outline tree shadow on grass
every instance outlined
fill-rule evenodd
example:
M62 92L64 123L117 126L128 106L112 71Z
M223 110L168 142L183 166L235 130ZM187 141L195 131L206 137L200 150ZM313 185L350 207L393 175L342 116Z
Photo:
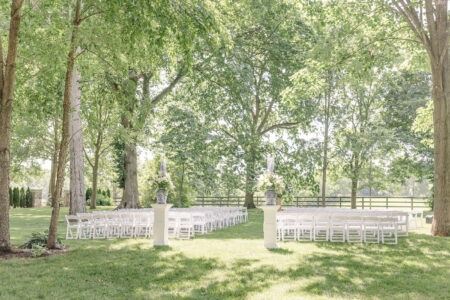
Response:
M273 253L285 255L289 255L294 253L293 251L288 249L282 248L278 248L274 249L269 249L267 250Z
M392 299L433 299L440 298L444 299L450 295L450 290L448 282L449 274L449 264L439 265L441 258L426 254L420 255L412 250L408 257L391 257L392 253L382 254L376 251L349 253L345 251L337 251L333 253L314 253L299 260L296 266L287 270L281 270L272 265L264 265L257 268L245 267L237 264L231 268L225 280L209 284L206 288L194 289L187 299L200 299L206 289L208 299L244 299L251 293L263 293L278 283L290 283L299 287L291 291L295 295L323 296L333 298L369 298Z
M95 299L134 299L138 298L153 299L163 299L176 298L175 295L189 289L205 280L209 274L215 270L225 268L224 264L215 259L209 258L190 258L179 252L172 252L169 247L160 247L140 250L134 247L123 248L123 249L106 251L97 249L86 249L69 253L67 258L63 259L53 258L51 263L45 263L30 273L21 277L21 284L25 284L26 290L19 289L13 285L0 290L0 295L6 296L11 295L18 298L79 299L91 299L95 294ZM45 291L45 295L39 293L39 289Z

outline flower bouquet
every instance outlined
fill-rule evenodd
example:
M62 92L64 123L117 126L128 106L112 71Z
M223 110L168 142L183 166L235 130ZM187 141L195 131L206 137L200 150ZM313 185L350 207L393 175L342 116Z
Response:
M283 189L283 180L282 176L277 175L271 172L267 172L263 174L262 174L258 180L258 185L257 185L260 190L265 192L266 205L275 205L277 194L281 194Z

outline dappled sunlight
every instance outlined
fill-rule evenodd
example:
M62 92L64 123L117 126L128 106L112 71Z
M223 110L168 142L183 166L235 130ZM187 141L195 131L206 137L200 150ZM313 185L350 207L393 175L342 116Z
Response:
M134 248L139 250L148 249L152 248L152 241L140 239L118 239L108 247L111 250L132 249Z
M27 285L31 291L37 291L43 286L51 287L55 284L67 286L63 291L50 288L47 297L68 298L74 294L82 298L88 298L92 295L104 295L99 298L114 298L126 295L132 298L159 299L276 299L323 299L374 298L403 299L407 298L430 299L437 295L449 295L448 279L450 275L450 239L436 238L428 235L413 233L407 238L401 238L398 245L300 242L279 242L280 249L270 250L264 248L262 237L253 237L254 232L262 232L262 214L258 211L251 211L249 222L186 240L170 239L170 246L153 247L153 239L65 240L70 250L65 255L48 257L36 260L9 260L1 263L0 269L10 276L20 276L22 283ZM17 230L12 232L14 238L29 228L20 228L20 222L15 219ZM48 220L43 219L34 229L46 229ZM9 293L13 293L16 282L4 289ZM41 294L37 292L32 294L36 299ZM29 297L19 292L16 296ZM65 226L60 226L60 234Z

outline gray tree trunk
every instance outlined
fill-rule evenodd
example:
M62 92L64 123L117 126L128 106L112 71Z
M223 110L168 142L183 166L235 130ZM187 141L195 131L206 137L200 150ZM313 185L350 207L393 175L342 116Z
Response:
M122 199L120 204L117 208L140 208L139 195L138 191L137 164L137 144L135 140L131 142L127 141L125 144L125 168L126 174L123 193Z
M356 200L358 184L358 180L356 178L352 178L351 187L351 207L352 209L356 209L357 208L356 204Z
M23 0L13 0L11 3L11 17L9 26L8 47L6 61L6 66L5 66L4 54L1 39L0 42L0 252L5 251L10 251L11 247L10 240L9 213L9 186L10 180L9 176L10 168L10 142L12 110L13 103L15 75L17 52L19 32L21 17L21 11Z
M70 204L69 214L74 215L78 213L85 213L86 210L84 175L84 156L83 149L82 128L80 112L81 100L81 91L79 82L81 78L80 74L75 70L73 71L71 81L71 90L70 97L71 111L69 131L70 139Z
M420 8L419 10L408 1L392 0L393 10L404 17L407 23L417 38L423 45L427 52L429 59L432 72L432 82L433 80L432 92L434 107L433 121L434 123L434 182L435 191L434 200L434 214L431 232L437 236L450 236L450 136L450 60L448 59L449 51L449 27L448 0L425 0L425 12L426 24L423 20L422 9L423 2L419 2Z
M330 102L329 95L325 95L325 113L324 115L325 119L324 140L323 152L322 171L322 206L325 207L326 195L326 181L327 177L328 155L328 150L329 128L329 108Z
M97 150L97 148L95 151L94 164L92 168L93 173L92 188L92 193L91 197L90 206L91 209L95 209L96 207L97 190L98 180L98 174L99 158L99 154Z
M178 207L182 207L183 190L184 180L185 166L183 162L182 166L182 170L180 180L179 194L178 199Z
M60 202L64 181L66 161L69 143L70 108L71 79L73 75L78 40L78 30L80 23L82 2L81 0L77 0L76 5L76 13L74 18L72 34L69 52L68 55L65 82L63 106L62 128L61 135L61 140L58 158L57 176L56 177L55 190L53 196L53 206L48 235L47 248L52 249L56 248L57 236L58 221L60 209Z
M256 159L253 151L251 150L247 161L246 162L246 168L245 195L245 199L244 206L248 208L254 208L256 207L254 203L254 192L253 190L255 178L255 167Z
M52 196L54 193L56 177L57 168L58 156L59 145L58 130L58 120L59 119L55 118L54 123L53 133L54 137L53 138L53 142L51 166L50 178L48 194L47 200L48 204L52 205L53 201Z

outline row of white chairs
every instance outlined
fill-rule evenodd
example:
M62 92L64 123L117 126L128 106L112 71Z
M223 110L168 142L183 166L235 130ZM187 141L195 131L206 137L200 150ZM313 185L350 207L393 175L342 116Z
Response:
M147 238L153 236L153 232L154 214L153 209L123 209L115 211L96 211L92 213L86 213L66 216L67 229L66 232L66 239L92 239L119 238ZM170 209L168 216L169 238L189 239L197 234L203 234L218 229L248 221L248 214L246 208L238 207L210 207L206 208L201 207L197 208Z
M405 215L408 214L408 218L409 222L408 225L408 229L415 229L424 227L424 215L423 210L417 210L419 209L411 210L407 210L401 211L384 209L382 208L370 210L365 210L346 208L324 207L326 208L318 207L291 207L286 209L286 211L290 211L315 212L331 212L329 213L346 211L346 212L364 215L382 215L386 213L389 215L397 216L400 214L401 218L405 221ZM403 223L400 219L400 223ZM401 227L405 227L404 225Z
M373 243L397 244L399 236L408 236L408 214L401 212L378 212L374 211L370 212L365 211L325 209L299 209L284 211L277 214L277 234L279 240L288 241L317 241Z

